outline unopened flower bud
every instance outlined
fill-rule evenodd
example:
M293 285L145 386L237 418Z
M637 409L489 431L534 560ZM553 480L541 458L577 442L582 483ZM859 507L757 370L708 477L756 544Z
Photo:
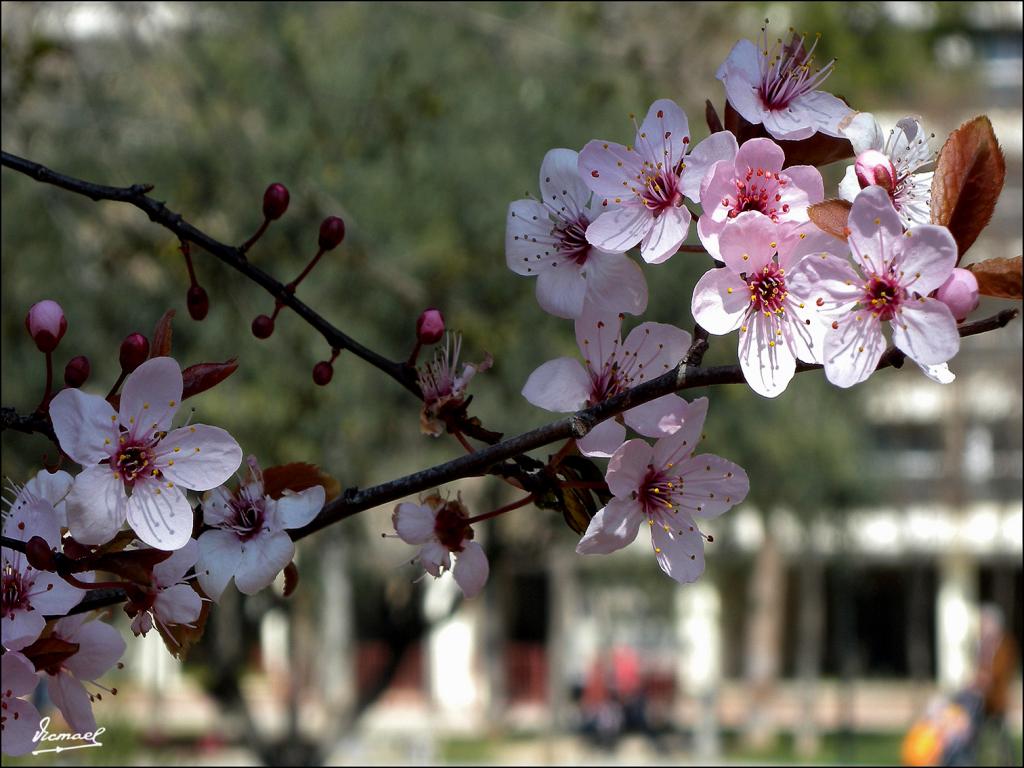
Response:
M420 344L427 345L435 344L443 337L445 330L445 322L441 311L435 308L428 308L422 312L417 321L416 327L417 339Z
M979 304L979 293L977 280L974 274L966 269L954 268L950 276L941 287L936 290L935 297L947 305L957 321L962 322Z
M140 366L147 359L150 349L149 341L142 333L135 332L126 337L120 347L119 359L122 370L126 373L130 373Z
M33 568L39 571L56 571L56 564L54 554L50 546L45 539L39 536L33 536L27 542L25 551L28 564Z
M89 376L91 371L90 362L86 356L80 355L71 359L66 365L64 375L64 380L66 385L71 388L79 388L85 383Z
M209 299L207 293L203 287L197 283L191 285L188 290L186 300L189 313L193 320L200 321L206 317L209 309Z
M269 220L275 220L281 217L286 211L289 205L290 197L288 190L283 184L277 183L273 183L269 185L264 194L263 203L263 213L265 218Z
M889 158L882 152L875 150L867 150L857 156L855 163L855 172L861 188L876 185L883 187L891 196L894 192L897 180L895 167Z
M38 349L43 353L51 352L57 347L67 328L67 322L61 306L57 302L50 300L45 300L35 303L26 315L25 324Z
M319 247L323 250L331 250L339 245L344 238L345 232L345 225L341 218L334 216L329 216L322 222L319 232Z
M265 314L261 314L254 319L252 323L252 330L253 334L256 338L263 339L269 338L272 334L274 330L274 320Z
M320 361L314 366L312 374L314 382L320 386L325 386L330 382L333 376L333 369L332 364L328 361Z

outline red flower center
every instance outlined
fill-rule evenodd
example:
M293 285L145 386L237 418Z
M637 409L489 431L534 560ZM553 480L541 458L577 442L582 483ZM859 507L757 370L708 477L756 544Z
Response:
M788 294L783 273L775 261L771 261L760 271L747 276L746 280L750 293L750 299L753 310L767 314L780 314L784 312L786 298Z
M466 522L468 517L462 505L457 502L445 502L438 511L436 516L434 533L440 543L451 552L462 552L464 540L473 539L473 532Z
M895 316L906 296L906 292L894 277L874 275L865 286L865 291L862 301L879 319L885 321L890 320Z

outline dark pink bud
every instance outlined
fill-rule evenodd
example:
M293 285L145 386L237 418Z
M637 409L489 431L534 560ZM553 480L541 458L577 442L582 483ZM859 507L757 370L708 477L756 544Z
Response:
M855 163L855 172L861 188L876 185L883 187L891 196L894 192L897 180L896 172L893 164L885 154L876 150L867 150L857 156Z
M255 337L259 339L265 339L270 337L274 331L274 320L265 314L261 314L254 319L252 323L252 331Z
M445 330L445 323L443 315L440 310L433 308L428 308L422 312L417 321L416 329L417 339L420 344L427 345L435 344L443 337Z
M67 322L61 306L57 302L50 300L45 300L35 303L26 315L25 324L37 347L42 352L51 352L57 347L67 328Z
M281 217L286 211L289 205L290 197L288 190L283 184L277 183L273 183L269 185L264 194L263 203L263 213L265 218L269 220L275 220Z
M977 279L971 271L959 268L954 268L950 276L936 292L935 297L947 305L958 322L962 322L979 305L979 295Z
M186 299L189 313L193 320L200 321L206 317L209 309L209 301L207 293L203 287L197 283L190 286Z
M328 361L320 361L314 366L312 374L314 382L320 386L325 386L330 382L333 376L333 369L332 364Z
M65 383L68 387L75 388L81 387L89 377L91 370L90 362L86 356L79 355L71 359L65 367L64 378Z
M139 332L128 335L121 344L119 358L122 369L125 373L130 373L140 366L148 358L150 347L149 340Z
M26 544L26 557L28 564L37 570L42 571L56 571L56 564L54 554L48 543L41 536L32 536Z
M345 225L341 218L334 216L329 216L322 222L319 232L319 247L323 250L331 250L339 245L344 238L345 232Z

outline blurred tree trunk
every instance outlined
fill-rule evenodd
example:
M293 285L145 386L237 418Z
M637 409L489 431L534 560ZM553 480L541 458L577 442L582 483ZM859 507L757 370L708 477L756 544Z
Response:
M771 700L774 694L780 669L782 624L785 607L785 572L783 556L770 530L770 526L765 525L766 534L753 566L748 591L748 614L750 618L750 630L746 636L745 673L748 685L749 706L744 731L744 740L749 747L764 748L774 741L778 730L771 714Z
M799 684L801 715L796 728L796 751L801 757L810 758L817 753L820 745L820 724L817 717L818 689L821 668L824 628L824 573L822 561L810 540L810 529L808 525L807 532L807 543L799 567L799 599L797 673Z

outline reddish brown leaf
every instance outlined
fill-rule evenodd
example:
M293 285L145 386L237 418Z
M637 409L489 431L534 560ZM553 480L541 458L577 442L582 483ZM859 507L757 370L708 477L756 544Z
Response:
M808 216L820 229L833 236L845 241L848 236L847 222L852 205L848 201L837 199L829 199L808 207Z
M299 583L299 573L293 561L284 568L284 583L283 596L287 598L293 594Z
M994 297L1017 300L1022 300L1022 256L1012 258L995 258L968 265L965 268L972 272L977 280L980 294Z
M189 584L203 600L200 615L191 626L176 624L166 628L159 623L154 625L162 638L168 651L178 660L184 660L188 652L203 636L211 608L212 603L197 583L193 580Z
M723 126L721 121L715 108L710 100L706 100L706 104L705 115L707 124L710 132L713 133L719 132L723 130Z
M273 498L280 498L285 490L298 492L317 485L324 486L327 500L333 499L340 491L340 484L331 476L323 472L314 464L297 462L268 468L263 471L264 487L264 492Z
M66 641L50 636L40 638L20 651L25 656L32 662L38 672L59 665L79 651L79 644Z
M223 381L237 370L238 366L237 357L221 363L202 363L190 366L182 372L184 385L182 398L185 399L210 389Z
M988 117L983 115L964 123L949 136L939 153L931 190L931 214L933 223L947 226L956 241L960 258L973 243L991 218L1005 179L1005 160Z
M165 356L170 356L172 345L172 321L175 314L175 309L168 309L157 323L152 336L150 358Z

